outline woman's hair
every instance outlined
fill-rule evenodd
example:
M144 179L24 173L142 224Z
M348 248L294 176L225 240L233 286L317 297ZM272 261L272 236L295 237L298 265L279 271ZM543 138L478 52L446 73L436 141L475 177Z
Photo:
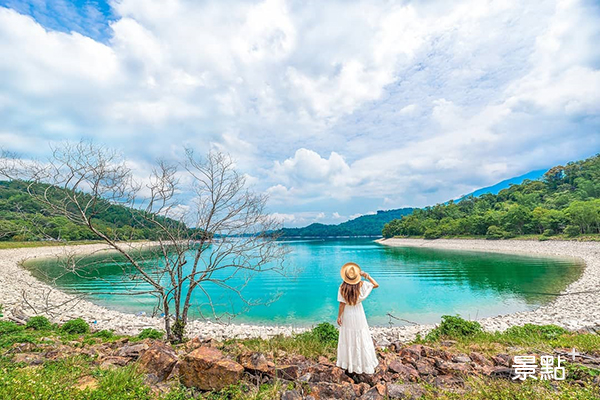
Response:
M360 286L361 282L354 284L350 284L344 281L341 286L341 292L342 296L346 301L350 305L355 305L357 304L360 292Z

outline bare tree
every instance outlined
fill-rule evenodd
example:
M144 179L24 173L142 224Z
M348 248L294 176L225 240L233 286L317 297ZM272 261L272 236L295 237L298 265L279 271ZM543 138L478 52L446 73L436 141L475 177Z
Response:
M83 141L75 144L68 143L53 149L52 155L45 161L32 161L5 154L0 163L0 175L26 183L28 194L43 206L45 213L64 217L78 226L83 226L121 255L127 261L123 264L129 280L146 282L150 293L157 298L157 309L164 313L164 326L170 341L183 340L185 329L196 292L203 293L213 318L224 316L217 309L208 287L212 285L238 297L249 307L256 303L244 297L243 288L256 273L271 270L283 273L283 261L286 251L284 247L276 242L280 222L265 212L266 196L247 190L244 176L236 171L234 163L229 156L213 151L203 158L197 157L191 149L185 149L184 161L175 163L157 162L150 176L141 183L135 181L126 161L114 151L90 142ZM121 238L98 225L98 216L117 204L128 206L135 226L150 228L156 240L152 257L126 244Z

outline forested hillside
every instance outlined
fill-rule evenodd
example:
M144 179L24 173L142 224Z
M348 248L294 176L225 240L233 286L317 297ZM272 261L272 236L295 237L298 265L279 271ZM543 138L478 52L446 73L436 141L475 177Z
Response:
M379 211L375 214L364 215L337 225L329 225L317 223L301 228L287 228L283 229L283 235L290 237L317 237L340 236L379 236L385 224L392 220L414 212L412 208L399 209L384 211Z
M551 169L539 180L528 180L500 191L497 195L489 194L465 198L458 202L450 202L416 210L411 214L389 222L383 228L382 233L385 237L400 236L423 236L427 238L437 238L447 236L485 236L491 239L507 238L528 234L541 234L548 236L565 233L570 236L600 233L600 154L585 160L570 163L565 166L557 166Z
M84 226L74 224L65 217L52 215L44 206L29 195L26 190L26 183L19 181L0 181L0 241L59 240L91 240L98 239L91 231ZM142 212L122 206L104 203L95 218L95 222L102 232L110 236L125 240L154 239L155 233L151 224L142 218Z

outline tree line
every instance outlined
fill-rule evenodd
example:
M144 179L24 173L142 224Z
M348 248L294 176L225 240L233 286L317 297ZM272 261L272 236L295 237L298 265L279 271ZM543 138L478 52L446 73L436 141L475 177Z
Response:
M526 180L518 185L512 185L496 194L485 194L478 197L468 197L460 200L414 210L412 214L389 222L384 226L382 233L384 237L403 236L420 236L431 239L443 237L464 236L485 236L490 239L501 239L530 234L540 234L546 236L565 234L569 236L600 233L600 154L590 158L551 168L540 180Z

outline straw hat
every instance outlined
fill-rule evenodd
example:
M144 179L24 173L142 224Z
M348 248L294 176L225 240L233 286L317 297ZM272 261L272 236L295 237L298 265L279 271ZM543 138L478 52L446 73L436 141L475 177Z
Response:
M341 276L344 282L351 284L356 284L360 282L361 278L361 270L360 266L352 262L350 262L343 265L341 269Z

